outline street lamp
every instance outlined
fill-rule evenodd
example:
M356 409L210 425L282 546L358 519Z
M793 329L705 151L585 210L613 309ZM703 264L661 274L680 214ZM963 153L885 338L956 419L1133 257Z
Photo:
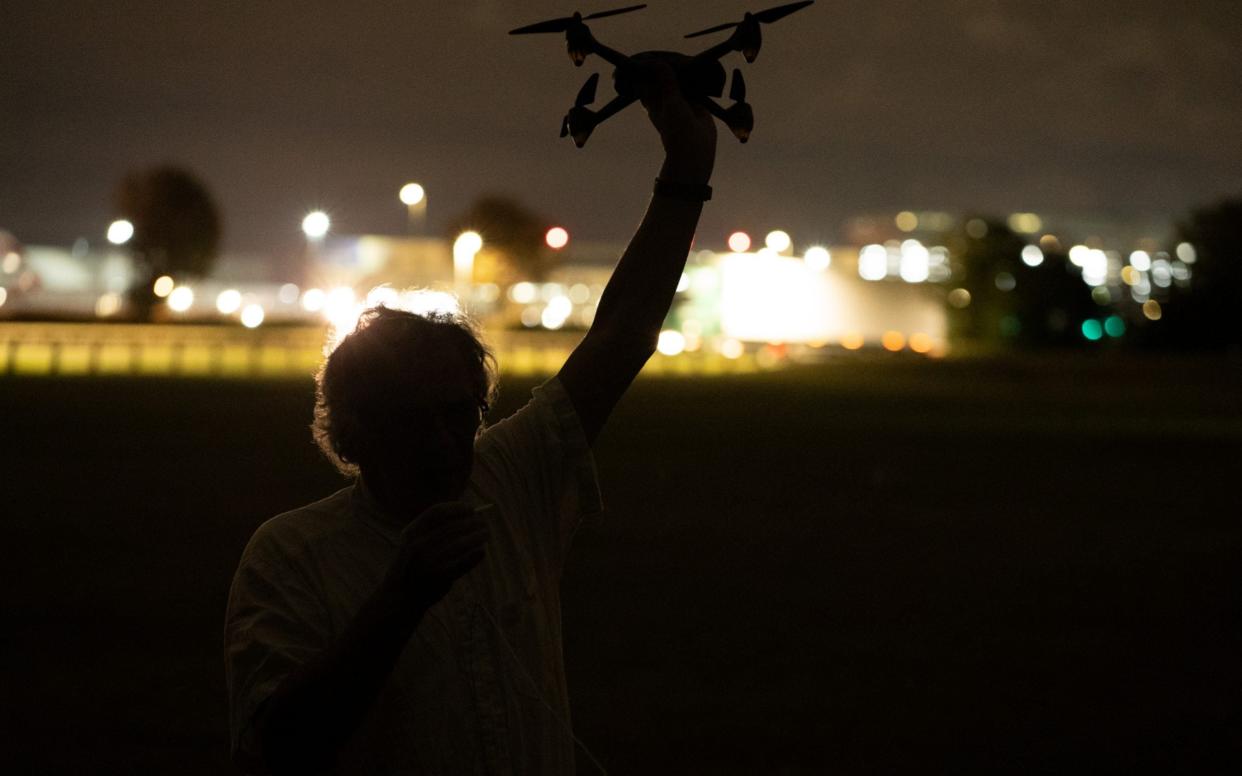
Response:
M305 216L302 222L302 229L307 238L312 241L321 241L329 231L331 223L327 214L322 211L317 210L311 212Z
M427 202L426 188L417 183L411 182L403 185L399 192L399 200L407 206L407 226L409 234L421 233L425 226Z
M459 289L463 288L473 280L473 269L475 256L481 250L483 243L481 236L475 231L466 231L458 236L453 245L454 280Z
M129 241L132 237L135 231L132 223L127 220L121 219L112 222L109 226L106 235L109 242L115 245L122 245Z

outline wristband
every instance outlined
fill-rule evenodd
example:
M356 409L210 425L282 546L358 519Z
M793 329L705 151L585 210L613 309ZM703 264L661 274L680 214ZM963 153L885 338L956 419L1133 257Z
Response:
M706 184L692 184L675 182L657 177L653 190L655 194L685 201L696 202L704 202L712 199L712 188Z

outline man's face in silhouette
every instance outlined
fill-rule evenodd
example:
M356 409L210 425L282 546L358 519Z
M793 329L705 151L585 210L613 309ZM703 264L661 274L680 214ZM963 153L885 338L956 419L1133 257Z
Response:
M362 468L363 476L393 511L401 511L403 507L458 498L469 480L473 462L473 445L481 424L483 412L482 397L486 395L486 378L467 356L444 343L428 349L424 363L417 365L418 374L394 382L368 413L377 427L376 445Z

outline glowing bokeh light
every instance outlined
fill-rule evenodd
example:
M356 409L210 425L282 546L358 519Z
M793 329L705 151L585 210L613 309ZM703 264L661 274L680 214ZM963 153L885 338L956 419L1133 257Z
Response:
M1126 330L1126 326L1124 320L1120 317L1116 315L1112 315L1107 318L1104 323L1104 330L1110 336L1115 338L1123 336Z
M728 359L733 360L741 357L745 351L745 347L743 343L737 339L729 338L720 343L720 351L723 356Z
M1106 283L1108 274L1108 256L1103 250L1095 249L1090 249L1085 256L1082 266L1082 277L1084 282L1092 286L1102 286Z
M292 283L285 283L279 288L277 296L280 302L287 305L296 303L299 296L300 290L296 284Z
M1197 254L1193 245L1187 242L1182 242L1177 245L1176 250L1177 257L1187 264L1192 264L1196 262L1197 258Z
M304 233L309 239L316 240L321 239L327 234L330 229L331 224L329 216L323 211L316 210L309 213L305 216L302 222L302 229Z
M178 286L169 293L167 300L168 307L175 312L181 313L189 310L193 303L194 299L194 292L189 286Z
M891 330L885 332L881 338L881 343L884 348L891 352L897 352L903 349L905 345L905 336L900 332Z
M1100 321L1096 319L1087 319L1081 323L1081 330L1083 337L1090 341L1099 341L1103 336L1103 327Z
M408 206L413 206L418 204L424 200L426 193L424 187L417 183L410 182L404 185L399 191L399 198L402 203Z
M95 311L96 315L100 317L109 317L115 314L121 309L122 303L122 296L118 293L110 292L102 295L96 300Z
M902 211L896 215L894 221L897 228L904 232L911 232L918 228L919 222L917 215L910 211Z
M740 231L735 231L727 238L727 243L730 250L737 253L742 253L748 251L751 246L751 238L747 233Z
M920 283L928 280L930 268L930 251L917 240L909 239L901 243L899 273L904 281L912 283Z
M964 288L955 288L948 293L947 298L948 303L953 307L959 309L963 309L969 306L972 298L970 292Z
M657 345L657 351L666 356L675 356L683 352L686 346L686 338L681 332L669 329L661 331L658 338Z
M1151 274L1152 282L1157 286L1163 288L1168 288L1172 283L1172 267L1169 261L1165 259L1157 259L1152 264Z
M589 301L591 297L590 287L582 283L578 283L571 286L568 292L571 301L575 304L581 305Z
M253 303L247 305L241 312L240 320L245 327L253 329L259 326L263 321L265 316L263 308L258 304Z
M887 275L888 269L888 260L887 251L882 245L871 244L864 247L859 253L858 268L859 276L866 280L875 281L884 279Z
M537 298L538 292L538 288L532 283L527 281L523 281L513 285L509 290L509 298L513 301L519 304L530 304Z
M862 348L865 343L864 337L861 333L853 332L848 332L841 337L840 343L842 347L848 350L858 350Z
M807 249L804 255L804 260L811 269L818 271L823 271L829 268L831 264L831 253L827 248L820 246L814 246Z
M462 233L457 237L454 243L453 248L454 253L477 253L483 247L483 241L481 235L477 232L470 230Z
M1012 213L1008 219L1008 224L1013 231L1026 234L1032 234L1041 230L1043 225L1042 220L1037 214L1031 213Z
M1146 251L1136 250L1131 253L1129 259L1129 264L1136 270L1145 272L1151 270L1151 260L1150 255Z
M554 330L562 327L568 319L572 312L573 306L571 301L567 296L559 295L549 300L540 317L540 322L545 328Z
M921 332L916 332L911 335L909 339L909 346L912 351L921 354L925 354L931 351L934 346L934 342L930 336Z
M1044 254L1040 247L1036 245L1026 245L1021 252L1021 258L1024 264L1031 267L1036 267L1041 265L1044 260Z
M782 253L789 250L792 244L791 236L783 230L773 230L766 235L765 240L765 246L775 252Z
M240 308L242 300L242 295L237 289L226 289L218 294L216 301L216 308L221 314L228 315L236 311Z
M559 250L565 247L569 241L569 233L563 227L555 226L547 230L545 237L545 241L548 246L555 250Z
M1146 318L1153 321L1157 321L1161 319L1162 315L1162 308L1158 301L1149 299L1143 303L1142 308L1143 313Z
M107 240L114 245L122 245L129 241L133 236L135 230L133 224L127 220L121 219L112 222L109 226L106 233Z
M171 276L164 275L157 278L153 283L152 290L155 296L159 298L166 298L171 294L175 286L175 282Z
M304 310L308 312L318 312L323 309L326 299L326 295L324 291L318 288L310 288L305 291L302 296L301 304Z

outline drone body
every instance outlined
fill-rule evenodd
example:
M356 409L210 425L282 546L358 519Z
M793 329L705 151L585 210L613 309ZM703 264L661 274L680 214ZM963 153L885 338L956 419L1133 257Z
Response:
M730 52L740 51L748 63L755 61L762 44L761 23L770 23L811 4L813 0L801 1L745 15L741 21L719 25L684 36L690 38L732 28L733 32L727 39L698 54L692 55L666 51L649 51L627 56L602 44L594 38L584 21L643 9L645 5L632 6L583 16L576 11L573 16L538 23L513 30L509 34L565 32L568 55L575 66L580 66L591 53L614 65L613 82L617 96L596 112L587 107L595 101L598 74L593 74L583 86L561 125L561 137L571 136L578 148L583 147L594 128L639 99L640 87L651 61L663 61L672 67L683 95L690 101L700 103L724 123L742 143L746 143L753 128L753 111L745 99L745 82L739 69L734 69L729 95L734 104L726 109L714 101L725 93L726 72L719 59Z

